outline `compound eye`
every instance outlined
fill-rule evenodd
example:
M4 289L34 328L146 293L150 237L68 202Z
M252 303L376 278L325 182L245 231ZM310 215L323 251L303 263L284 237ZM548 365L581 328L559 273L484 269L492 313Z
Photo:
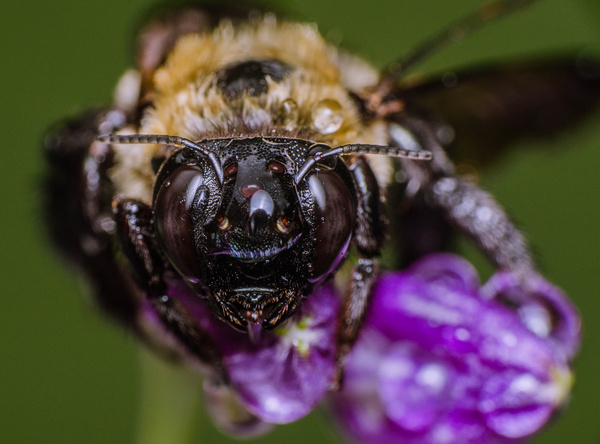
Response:
M310 174L307 178L308 185L315 202L315 245L311 269L311 281L316 282L330 275L336 268L347 253L354 227L354 204L349 189L337 173L332 171L323 171L316 174Z
M159 240L167 256L174 267L184 276L193 281L199 277L199 271L194 244L194 230L197 225L203 226L208 216L209 203L211 199L211 192L205 175L199 167L192 165L185 165L172 172L162 184L154 203L155 225Z

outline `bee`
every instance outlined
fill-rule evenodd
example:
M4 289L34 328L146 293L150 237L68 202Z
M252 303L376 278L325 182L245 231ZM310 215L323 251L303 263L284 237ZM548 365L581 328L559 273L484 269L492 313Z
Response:
M470 238L497 267L515 272L525 281L537 272L526 239L491 195L457 173L451 158L464 156L462 149L485 158L522 136L547 136L583 116L598 100L600 73L594 61L576 57L536 63L528 62L413 81L407 74L427 56L487 21L530 2L526 0L493 0L418 48L380 74L365 61L326 42L312 25L283 20L270 13L256 13L243 6L185 7L154 18L139 32L136 68L121 77L113 105L86 112L56 129L47 139L46 218L55 244L88 277L100 307L150 343L163 342L144 322L143 312L150 307L175 340L174 353L180 349L212 368L223 369L219 349L187 307L168 293L171 287L184 285L195 294L195 304L206 304L221 321L255 338L287 322L316 288L334 277L349 256L355 258L337 320L336 349L339 367L358 336L379 269L379 258L387 241L394 246L398 268L430 253L443 250L454 230Z

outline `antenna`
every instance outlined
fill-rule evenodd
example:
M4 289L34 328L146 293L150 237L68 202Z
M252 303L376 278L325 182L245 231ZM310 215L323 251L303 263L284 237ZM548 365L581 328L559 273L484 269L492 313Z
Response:
M473 12L465 16L406 53L403 57L391 64L384 70L385 74L371 92L368 102L371 109L375 109L394 88L396 81L421 62L450 44L461 40L488 22L513 12L537 1L538 0L492 0L485 3Z
M375 154L401 158L406 158L414 160L421 160L426 161L431 160L433 156L431 151L423 150L411 150L399 147L378 145L362 144L348 144L327 151L319 152L307 158L305 162L299 170L295 177L295 182L298 183L323 159L334 156L340 156L354 154Z
M103 142L121 144L148 144L169 145L179 147L186 147L200 152L209 159L217 175L220 184L223 184L223 172L220 160L217 155L218 153L206 146L202 146L188 139L177 136L163 135L139 134L120 135L112 134L110 135L100 135L97 139Z

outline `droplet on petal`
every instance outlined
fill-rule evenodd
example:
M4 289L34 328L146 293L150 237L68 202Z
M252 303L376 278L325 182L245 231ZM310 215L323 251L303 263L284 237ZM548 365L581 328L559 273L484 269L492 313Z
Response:
M579 319L575 309L561 291L536 275L524 285L515 275L500 271L482 288L471 265L457 256L444 254L425 257L405 271L382 275L374 289L370 307L361 336L346 360L344 385L341 391L331 397L331 405L342 425L342 430L355 440L366 443L397 442L408 444L467 444L520 442L542 429L568 398L572 379L570 360L577 350L579 334ZM543 328L531 329L532 321L539 321L539 311L523 311L522 307L546 307L556 318L549 332ZM519 302L516 306L503 304L506 300Z
M413 432L422 432L432 426L446 410L452 383L453 370L444 362L424 353L411 343L403 343L394 345L383 358L379 372L379 395L389 418L403 429Z
M484 385L479 408L485 419L486 425L500 435L509 438L521 438L531 435L542 427L552 415L557 405L561 405L568 393L568 387L565 391L558 380L542 381L530 373L503 372L491 377ZM563 372L570 381L570 372L564 368Z
M331 134L339 130L343 122L343 110L341 104L335 100L331 99L324 99L317 103L312 112L313 126L316 130L322 134Z

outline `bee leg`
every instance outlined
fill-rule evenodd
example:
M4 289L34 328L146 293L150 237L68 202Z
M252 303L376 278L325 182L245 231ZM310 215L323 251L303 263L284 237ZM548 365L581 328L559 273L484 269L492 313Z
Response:
M136 330L136 317L139 307L135 284L122 270L115 257L113 249L114 225L110 198L112 185L106 174L113 165L113 154L110 146L96 140L100 127L107 131L114 131L125 123L125 115L115 110L96 109L85 112L54 129L45 137L45 153L48 169L44 182L43 192L45 225L55 245L71 264L88 278L96 301L101 308L128 328Z
M149 297L158 297L167 290L162 278L167 266L159 251L155 238L153 226L153 212L150 206L137 200L116 198L113 202L113 207L117 228L117 235L122 246L123 252L129 261L140 286L147 291Z
M382 249L385 236L383 212L378 182L366 159L362 157L358 157L350 168L356 186L358 203L357 212L357 223L354 235L354 240L360 257L352 272L351 276L339 314L336 335L336 375L333 383L337 386L341 385L344 359L354 344L360 332L363 323L371 293L372 287L378 271L377 257Z
M223 360L223 355L210 335L200 328L200 327L187 310L177 299L165 295L153 299L152 303L163 324L185 347L186 351L203 363L207 365L212 372L222 381L227 381L227 376Z
M138 280L140 286L145 292L166 330L173 334L189 354L206 364L220 376L225 377L222 354L212 339L197 323L180 301L167 295L167 285L164 280L165 275L171 272L166 261L159 252L153 228L153 210L144 203L130 199L115 199L113 206L118 228L118 233L124 253L131 265Z
M457 176L450 176L437 179L425 190L427 200L432 204L442 209L450 223L474 241L486 255L492 261L500 268L510 270L525 278L532 273L536 273L528 244L524 236L518 228L514 225L505 212L492 196L464 178Z
M529 247L524 236L510 219L504 210L489 193L482 190L468 180L455 174L453 165L426 122L417 118L407 118L395 123L412 137L417 144L433 153L432 162L417 162L406 159L401 160L403 168L408 177L406 198L414 201L419 199L430 209L429 214L434 217L442 216L445 221L474 241L489 259L500 268L513 271L525 279L536 273ZM399 140L394 138L393 131L390 135L393 143L400 144ZM445 229L438 219L437 225L439 230Z

